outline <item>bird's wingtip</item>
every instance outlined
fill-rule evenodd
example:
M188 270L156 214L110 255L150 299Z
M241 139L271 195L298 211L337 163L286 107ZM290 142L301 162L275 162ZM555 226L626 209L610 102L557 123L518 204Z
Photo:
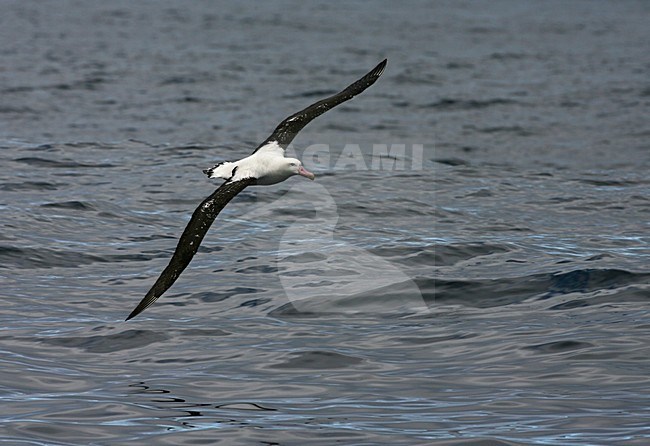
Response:
M144 311L150 304L151 303L144 304L145 300L143 298L143 301L134 309L132 311L127 317L125 320L125 322L135 317Z
M371 72L371 73L374 77L378 77L382 75L384 71L387 64L387 58L386 58L380 62Z

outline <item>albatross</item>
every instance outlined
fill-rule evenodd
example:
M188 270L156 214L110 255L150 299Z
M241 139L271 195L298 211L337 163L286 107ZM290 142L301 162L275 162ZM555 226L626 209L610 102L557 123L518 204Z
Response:
M305 169L298 159L285 157L285 150L299 132L312 120L338 105L353 98L375 83L384 71L387 61L386 58L368 73L338 93L314 103L302 110L284 119L275 129L270 136L257 147L250 156L234 162L223 162L203 171L209 178L225 180L212 194L202 201L192 215L178 242L176 249L167 266L141 301L125 320L130 320L150 306L169 289L192 260L210 227L222 209L239 193L249 186L256 185L272 185L282 182L292 176L299 175L314 181L314 174Z

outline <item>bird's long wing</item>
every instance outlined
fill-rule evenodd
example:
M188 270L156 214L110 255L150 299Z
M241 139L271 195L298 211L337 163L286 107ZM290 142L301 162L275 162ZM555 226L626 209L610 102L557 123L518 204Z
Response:
M300 130L306 126L311 121L322 114L336 106L356 96L375 83L384 71L388 59L385 59L372 70L360 79L350 85L339 93L319 101L300 111L290 116L280 123L269 137L255 149L254 153L266 146L273 150L277 150L277 144L284 150L288 146Z
M163 271L155 283L142 300L126 319L127 321L136 316L155 302L176 280L191 261L198 249L205 235L221 210L240 192L249 185L256 181L252 177L234 182L225 182L212 194L203 201L194 212L189 222L181 236L175 251L168 265Z

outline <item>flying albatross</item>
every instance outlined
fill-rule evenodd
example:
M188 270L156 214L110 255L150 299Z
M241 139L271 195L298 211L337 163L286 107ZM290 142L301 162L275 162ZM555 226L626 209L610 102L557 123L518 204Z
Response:
M209 178L216 178L225 180L220 187L202 202L194 212L179 240L175 251L168 265L142 300L126 319L132 319L154 303L176 280L192 260L207 232L221 210L239 193L249 185L270 185L279 183L294 175L299 175L314 180L314 174L306 170L298 159L285 158L285 150L295 137L310 121L338 105L353 98L375 83L384 71L387 62L386 58L364 76L340 92L317 102L283 120L276 128L271 135L256 148L251 155L238 161L220 163L203 171Z

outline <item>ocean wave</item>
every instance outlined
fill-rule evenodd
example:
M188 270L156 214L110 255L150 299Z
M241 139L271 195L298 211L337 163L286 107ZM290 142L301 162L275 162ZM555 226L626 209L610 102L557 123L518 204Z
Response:
M415 279L427 304L452 303L476 307L493 307L520 303L530 299L543 300L570 295L575 300L551 306L550 309L558 310L611 302L647 300L650 286L650 273L640 273L614 269L578 269L573 271L527 275L519 277L501 277L478 279L446 279L424 278Z
M145 261L150 260L155 257L166 257L167 253L160 253L156 256L141 254L126 254L104 255L100 256L77 251L53 249L49 248L21 248L13 246L0 246L0 269L27 269L50 268L74 268L93 263L106 263L134 261Z
M20 191L51 191L56 190L63 186L67 186L67 183L56 183L40 181L26 181L24 182L9 182L0 184L0 190L9 192Z
M37 157L21 157L14 160L14 161L35 167L50 168L106 168L115 167L115 165L110 163L85 163L69 160L62 161Z

